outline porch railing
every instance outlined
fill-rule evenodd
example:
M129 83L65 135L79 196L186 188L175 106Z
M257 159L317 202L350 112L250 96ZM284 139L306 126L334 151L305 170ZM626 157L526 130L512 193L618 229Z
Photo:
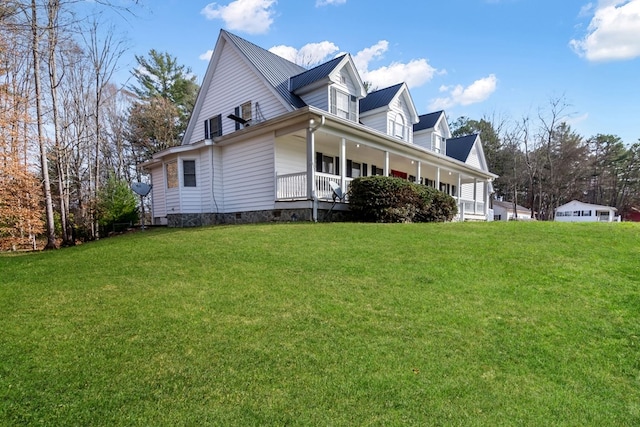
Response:
M277 175L276 180L276 196L278 200L294 200L307 199L307 176L305 171L298 173ZM316 189L316 194L319 200L333 200L333 191L329 183L333 182L340 186L341 184L341 177L335 175L323 173L315 173ZM347 194L352 178L345 178L345 188L342 188L343 194Z

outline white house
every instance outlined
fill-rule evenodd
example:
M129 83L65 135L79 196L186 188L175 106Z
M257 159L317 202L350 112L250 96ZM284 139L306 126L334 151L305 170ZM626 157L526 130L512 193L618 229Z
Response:
M309 70L288 61L229 32L221 30L181 145L157 153L142 166L151 174L153 223L174 226L192 226L219 223L306 220L322 219L332 203L331 181L347 192L352 178L371 175L396 176L437 188L455 197L460 207L459 219L485 220L493 217L488 204L494 174L488 171L478 136L464 157L448 151L460 143L451 139L444 112L419 116L406 84L402 83L367 94L351 55L345 54ZM347 201L336 206L335 210L349 210Z
M531 210L522 206L516 204L514 208L514 202L502 201L494 200L493 202L494 220L498 221L521 220L532 220Z
M558 207L555 212L555 221L568 222L594 222L598 221L605 222L620 222L620 217L616 215L617 209L613 207L607 206L584 203L576 200L574 200Z

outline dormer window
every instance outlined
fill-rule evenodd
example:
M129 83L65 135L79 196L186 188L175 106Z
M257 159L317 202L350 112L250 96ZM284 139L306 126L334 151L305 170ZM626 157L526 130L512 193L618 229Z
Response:
M356 96L350 95L335 88L331 88L331 112L339 117L356 122L356 115L357 101Z
M405 120L402 114L397 113L394 120L389 120L389 132L391 135L403 140L406 140L407 132L407 128L405 125Z

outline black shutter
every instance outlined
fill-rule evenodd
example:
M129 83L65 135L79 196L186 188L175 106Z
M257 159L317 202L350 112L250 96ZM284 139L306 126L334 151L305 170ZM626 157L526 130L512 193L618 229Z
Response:
M209 120L205 120L204 123L204 139L210 139L209 128Z
M346 176L348 177L352 177L352 160L347 159L346 170Z
M334 162L335 160L335 174L338 175L340 174L340 157L336 156Z
M217 136L222 136L222 116L221 114L217 116Z
M361 176L368 176L368 165L365 163L363 163L362 166L362 172Z
M235 107L235 109L234 113L236 117L240 117L240 107ZM240 123L237 121L235 121L235 130L239 130L240 128Z
M322 153L318 152L316 152L316 172L323 172L322 167L323 169L323 157Z

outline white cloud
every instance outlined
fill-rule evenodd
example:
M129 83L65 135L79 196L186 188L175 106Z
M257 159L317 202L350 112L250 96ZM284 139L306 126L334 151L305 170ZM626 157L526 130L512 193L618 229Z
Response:
M572 39L569 44L578 55L592 61L625 60L640 57L640 0L601 0L595 10L594 15L588 27L587 34L581 39ZM588 10L583 8L582 13Z
M406 82L409 87L418 87L431 80L436 73L442 73L445 71L439 71L430 65L426 59L416 59L412 60L407 63L393 62L387 66L383 66L369 71L370 63L374 60L379 60L388 49L388 41L382 40L373 45L358 52L354 57L354 62L363 80L371 83L372 88L384 88L402 82Z
M207 50L206 52L200 55L199 54L199 59L202 60L206 61L210 61L211 58L213 53L213 50Z
M432 100L430 104L430 109L434 111L442 109L448 109L459 104L465 106L485 101L497 89L497 77L493 74L484 78L477 80L466 88L461 85L456 85L455 87L441 86L439 92L448 92L447 96Z
M310 43L305 45L299 49L290 46L280 45L270 48L269 51L300 65L307 67L311 67L325 61L329 56L340 49L333 43L328 41L323 41L318 43Z
M273 22L273 17L275 13L272 7L276 2L276 0L236 0L231 2L226 6L213 3L208 4L201 12L208 20L222 19L225 23L228 29L241 31L252 34L266 33Z
M364 81L370 81L373 87L384 88L404 81L410 87L418 87L431 80L437 71L435 68L428 64L425 58L424 59L412 60L407 63L392 62L389 66L385 66L369 71L361 71L361 75Z
M388 41L382 40L373 45L361 50L353 57L355 65L363 81L370 82L373 88L384 88L405 81L409 87L417 87L431 80L435 74L444 74L446 70L438 70L430 65L426 59L414 59L407 63L393 62L389 65L370 70L370 64L375 60L380 60L388 49L389 45ZM317 43L310 43L299 49L290 46L280 45L272 47L269 51L305 67L311 67L327 60L332 55L339 51L339 47L333 43L328 41Z
M316 7L320 7L330 5L336 5L345 4L347 0L317 0L316 3Z
M370 62L375 59L380 59L388 49L388 41L382 40L370 47L364 49L358 52L354 57L354 62L358 70L367 70Z

